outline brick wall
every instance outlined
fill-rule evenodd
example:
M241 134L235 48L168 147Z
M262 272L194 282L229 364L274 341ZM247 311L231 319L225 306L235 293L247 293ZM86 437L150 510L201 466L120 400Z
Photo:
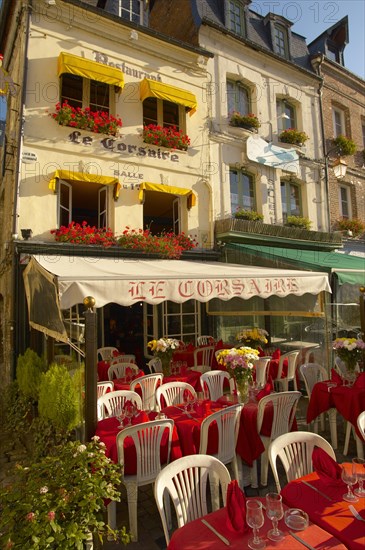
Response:
M333 115L333 108L336 107L343 111L346 131L346 136L354 140L357 146L356 155L344 157L348 167L344 180L336 180L330 167L329 172L329 189L330 217L332 230L336 227L336 222L341 216L339 197L339 185L346 185L350 189L352 217L357 218L365 222L365 175L363 151L365 145L363 141L362 127L365 123L365 82L336 64L325 61L321 68L324 79L323 96L323 111L327 150L330 150L333 146L332 140L334 136ZM330 165L336 154L330 156Z

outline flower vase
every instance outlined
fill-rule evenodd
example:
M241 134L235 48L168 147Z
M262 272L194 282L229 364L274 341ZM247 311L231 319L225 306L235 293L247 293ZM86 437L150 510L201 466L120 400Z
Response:
M247 380L239 380L241 381L236 380L237 395L238 401L240 404L244 404L248 402L249 385Z
M356 379L357 375L356 373L357 359L352 357L348 357L342 362L344 362L346 367L346 371L345 378L349 386L352 386Z
M164 376L171 376L171 358L170 354L165 355L167 356L160 356L161 361L162 365L162 371Z

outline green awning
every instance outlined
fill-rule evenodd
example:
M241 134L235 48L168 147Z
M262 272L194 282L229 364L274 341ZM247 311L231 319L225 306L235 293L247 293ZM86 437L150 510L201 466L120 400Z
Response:
M338 279L340 285L347 283L365 286L365 258L336 252L327 252L315 250L305 250L253 245L239 244L230 243L228 248L250 256L258 256L265 259L293 266L293 268L315 271L325 271L329 273L335 273Z

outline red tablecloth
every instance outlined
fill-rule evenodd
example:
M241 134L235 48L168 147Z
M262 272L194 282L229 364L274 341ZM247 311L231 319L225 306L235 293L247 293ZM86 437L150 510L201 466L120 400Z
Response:
M303 509L308 515L311 521L327 531L340 540L350 550L363 550L365 547L365 522L355 519L349 510L349 503L343 500L342 496L348 491L345 485L342 481L330 483L320 479L315 472L297 480L291 482L285 486L281 493L283 497L283 501L290 507L297 507ZM330 501L301 482L301 480L310 481L311 484L334 500ZM353 504L356 510L365 512L365 499L363 498Z
M106 447L106 456L116 463L118 462L118 457L116 441L116 437L119 432L119 422L117 418L111 417L98 422L95 435L99 436L101 441L105 443ZM136 474L136 452L135 447L131 438L126 438L124 445L124 456L125 460L124 471L125 475L131 475ZM176 429L174 427L171 446L170 462L182 456ZM167 458L167 433L163 435L161 443L161 463L165 463ZM146 413L143 412L133 419L133 424L147 421ZM151 421L156 418L156 413L150 413L148 417Z
M360 413L365 410L365 373L362 373L353 387L343 386L329 387L330 381L319 382L313 386L310 400L307 411L307 422L310 423L318 416L331 408L336 408L341 415L355 427L357 435L361 438L361 435L357 427L357 418Z
M195 407L194 411L189 411L189 416L183 412L183 405L167 407L162 411L170 418L174 420L179 436L180 445L183 456L199 453L201 423L206 416L224 407L234 404L231 399L221 398L217 402L207 401L203 402L207 404L200 407ZM250 466L264 451L264 446L257 431L257 415L258 407L257 403L250 402L245 405L242 410L240 420L240 425L236 450L243 460ZM212 425L210 429L208 451L208 455L217 452L218 435L216 425ZM271 406L267 406L261 431L261 435L269 435L271 428L273 411ZM296 424L295 422L292 429L296 429ZM208 410L203 410L205 406Z
M201 389L200 382L201 372L193 370L182 369L179 374L175 374L170 376L164 376L163 383L166 383L174 381L185 382L189 383L197 392L203 391Z
M130 382L145 375L144 371L139 371L138 374L133 375L131 379L129 381L126 377L113 379L114 389L115 390L130 390ZM141 395L142 395L142 392L140 387L138 384L135 391Z
M225 544L207 527L201 522L201 519L197 519L176 530L173 534L167 550L221 550L226 548ZM219 532L228 539L232 550L244 550L248 548L248 539L253 537L251 528L243 535L227 528L227 512L225 507L208 515L204 518ZM342 550L346 550L345 546L338 540L316 525L310 524L305 530L297 532L298 536L308 543L317 548ZM265 539L266 545L266 550L282 549L291 550L303 550L304 546L289 534L289 530L282 519L279 523L279 529L284 532L285 536L283 540L279 542L271 542L266 535L268 530L272 528L272 524L265 514L265 525L259 530L259 536Z

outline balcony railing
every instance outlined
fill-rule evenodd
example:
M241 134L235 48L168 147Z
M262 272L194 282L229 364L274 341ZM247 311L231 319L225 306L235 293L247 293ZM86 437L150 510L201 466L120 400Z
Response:
M215 221L215 233L216 239L225 242L248 243L275 246L285 246L293 248L299 246L303 248L310 248L315 246L319 249L327 250L337 248L342 248L342 235L340 231L330 232L325 232L308 230L299 228L268 224L258 221L252 221L230 218Z

